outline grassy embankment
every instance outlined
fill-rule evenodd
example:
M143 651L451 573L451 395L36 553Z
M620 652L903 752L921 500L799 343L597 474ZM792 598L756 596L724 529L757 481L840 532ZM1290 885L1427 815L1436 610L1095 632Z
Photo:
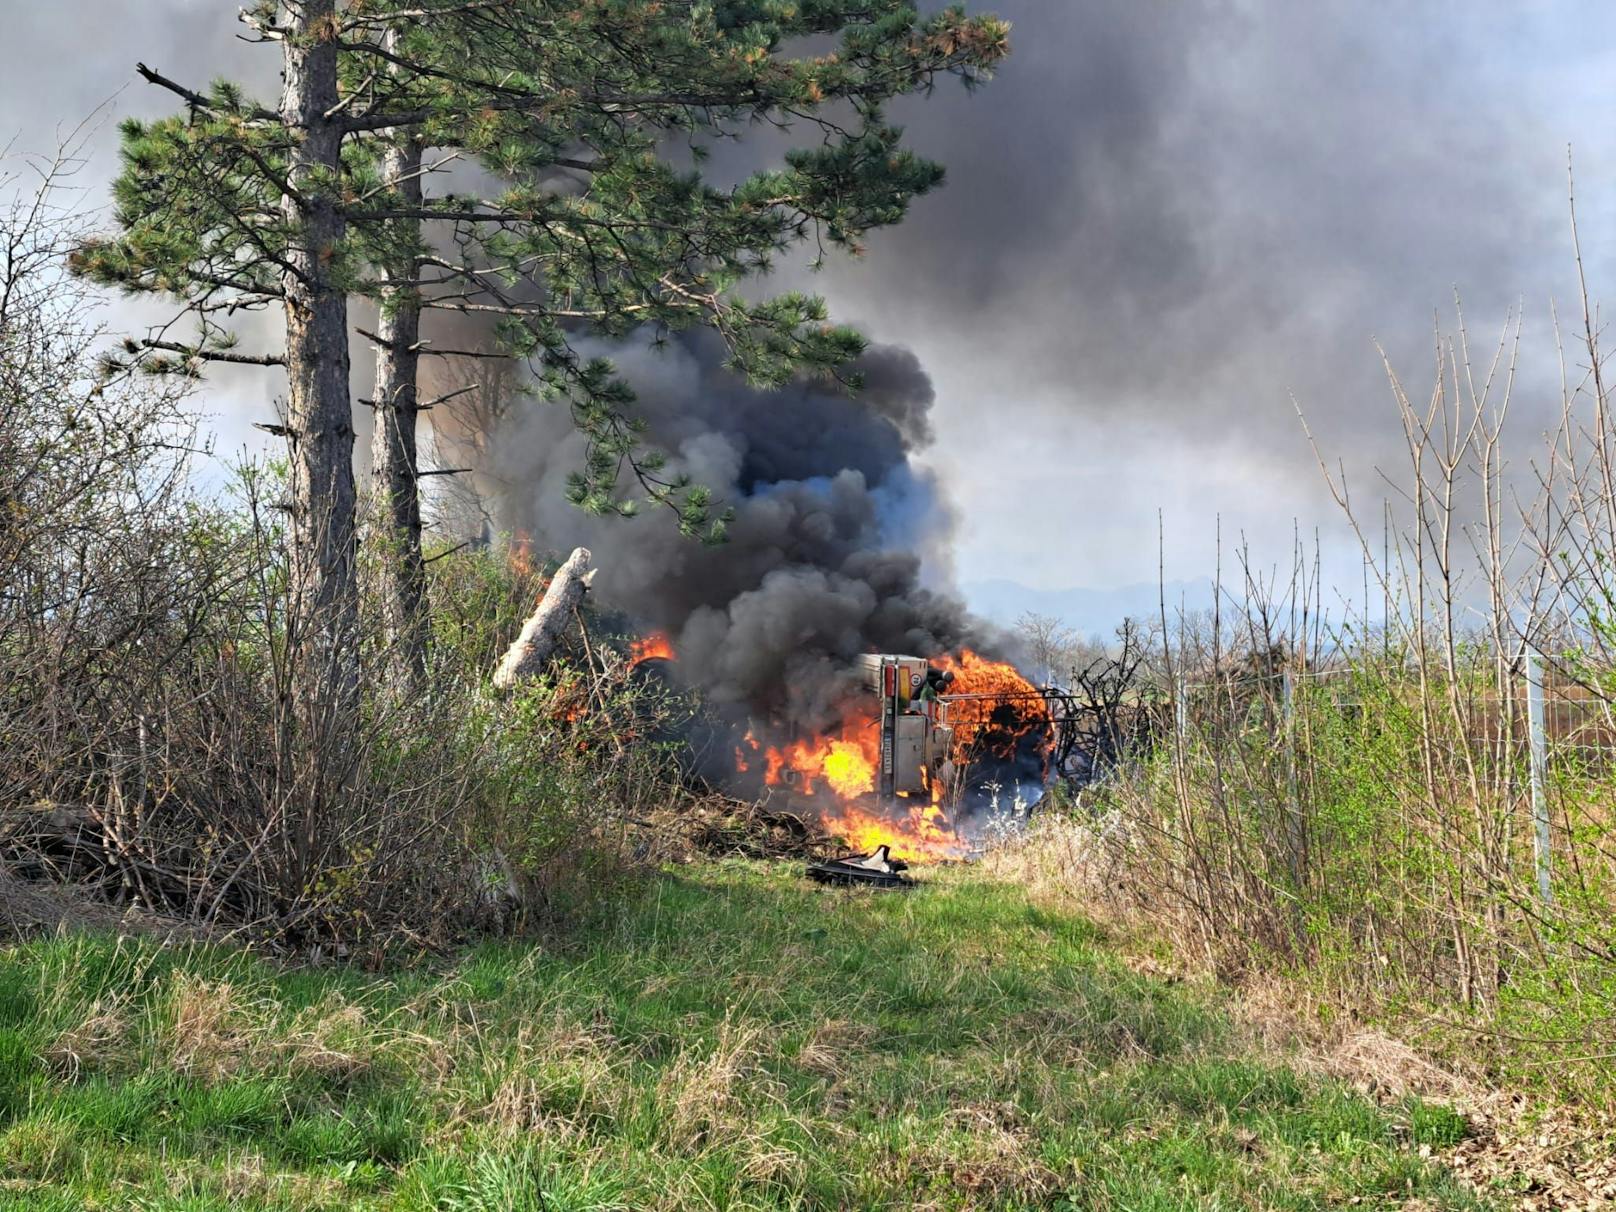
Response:
M0 1207L11 1209L370 1209L530 1212L609 1208L973 1208L1176 1209L1368 1207L1481 1208L1418 1149L1450 1143L1464 1128L1453 1112L1413 1101L1387 1109L1248 1050L1208 992L1130 971L1085 920L1032 907L1019 890L972 872L939 873L913 894L834 893L810 887L786 869L714 863L662 876L618 914L557 944L502 943L377 978L352 969L284 970L240 953L87 937L36 940L0 953Z

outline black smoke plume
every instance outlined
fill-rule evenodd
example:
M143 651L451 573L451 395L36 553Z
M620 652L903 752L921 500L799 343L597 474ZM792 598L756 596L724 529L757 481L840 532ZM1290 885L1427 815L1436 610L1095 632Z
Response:
M502 486L501 524L528 532L539 547L559 551L583 544L597 556L596 597L643 629L667 632L678 652L677 675L719 710L815 732L833 723L850 686L854 656L871 650L927 656L968 645L993 650L999 640L947 592L927 583L927 557L942 565L954 523L941 484L911 458L929 442L933 385L913 353L897 348L873 346L856 364L863 386L852 397L838 385L801 383L776 391L752 390L723 366L721 345L708 333L683 334L658 350L612 350L619 369L635 388L648 442L671 455L670 468L710 487L735 513L725 542L709 547L679 536L672 515L654 508L631 520L587 516L565 500L567 474L581 465L583 443L563 406L529 402L513 411L487 445L489 470Z

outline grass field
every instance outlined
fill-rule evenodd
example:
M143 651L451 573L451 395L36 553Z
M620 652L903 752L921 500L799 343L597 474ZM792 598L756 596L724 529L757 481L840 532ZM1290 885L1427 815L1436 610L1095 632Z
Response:
M240 953L93 937L40 939L0 952L0 1208L60 1212L82 1208L571 1212L582 1209L895 1208L1213 1209L1480 1208L1418 1146L1442 1147L1464 1132L1453 1112L1412 1101L1388 1109L1245 1050L1208 992L1139 975L1121 963L1089 923L1030 906L1018 890L970 872L935 873L913 893L824 892L780 867L720 863L664 873L613 916L551 944L499 943L377 977L341 968L288 970Z

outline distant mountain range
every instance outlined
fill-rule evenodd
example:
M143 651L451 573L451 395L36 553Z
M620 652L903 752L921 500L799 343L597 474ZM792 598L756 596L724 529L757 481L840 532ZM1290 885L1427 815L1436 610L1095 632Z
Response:
M960 587L972 611L1004 626L1013 626L1018 618L1027 612L1054 617L1086 638L1095 635L1107 640L1126 617L1158 618L1164 589L1151 582L1104 589L1085 588L1035 589L1005 578L967 582ZM1213 585L1209 578L1169 581L1164 588L1169 616L1182 607L1191 611L1209 609L1213 601Z

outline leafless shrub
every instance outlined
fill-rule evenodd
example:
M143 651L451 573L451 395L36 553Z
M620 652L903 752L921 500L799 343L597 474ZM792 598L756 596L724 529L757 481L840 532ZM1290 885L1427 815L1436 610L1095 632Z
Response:
M88 298L60 264L80 233L65 191L75 164L71 153L0 182L0 390L0 889L72 884L113 905L134 906L215 931L244 930L342 954L484 925L490 884L529 921L608 884L614 863L627 852L621 822L665 794L668 762L653 744L624 748L661 710L633 686L622 661L586 637L563 673L502 699L486 691L486 673L531 602L539 570L509 568L491 553L455 552L435 566L432 590L439 633L420 692L403 694L388 681L389 652L366 647L351 694L310 702L297 691L311 650L292 633L309 615L295 600L286 532L287 484L276 464L234 467L229 494L198 491L193 419L179 377L141 376L98 357L107 342ZM374 605L365 598L359 622L374 636Z
M1584 295L1577 371L1563 370L1559 425L1539 450L1528 485L1507 478L1506 432L1521 333L1514 316L1487 357L1474 353L1461 308L1453 336L1440 335L1430 392L1415 396L1389 362L1386 370L1407 461L1383 472L1392 496L1366 507L1321 455L1322 469L1362 548L1363 602L1326 612L1319 556L1298 539L1289 570L1261 576L1242 548L1233 579L1219 574L1215 608L1205 615L1161 618L1154 754L1091 793L1065 830L1035 834L1018 862L1044 886L1061 881L1147 916L1209 966L1229 974L1310 969L1337 998L1365 1007L1422 1007L1427 1034L1451 1033L1470 1057L1485 1051L1496 1065L1524 1063L1580 1092L1607 1089L1611 1040L1598 1005L1616 958L1610 924L1616 891L1609 788L1616 689L1616 440L1595 310ZM1575 726L1551 727L1544 797L1550 828L1539 830L1530 777L1523 658L1529 646L1546 666L1550 703L1577 709Z

